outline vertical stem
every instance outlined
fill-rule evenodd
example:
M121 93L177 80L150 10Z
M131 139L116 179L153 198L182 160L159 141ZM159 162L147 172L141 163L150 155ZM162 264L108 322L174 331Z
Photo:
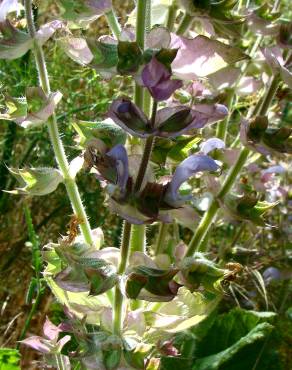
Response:
M120 290L120 286L116 286L115 291L114 307L113 314L113 333L119 335L120 335L122 331L123 319L123 311L124 303L123 296ZM129 246L131 231L131 224L125 220L123 227L123 231L121 247L121 261L119 266L118 273L122 275L125 271L127 264L130 250Z
M189 28L193 20L193 17L187 13L186 12L181 21L181 22L178 27L176 34L179 35L183 35Z
M68 365L67 367L66 364L65 365L63 358L64 360L64 356L61 354L59 353L54 355L56 361L57 369L58 370L64 370L68 369Z
M84 209L82 203L75 180L70 175L69 170L69 166L59 132L55 113L49 119L47 125L56 160L64 178L64 181L71 205L78 219L82 220L80 227L81 232L86 242L92 245L93 241L89 223ZM35 39L33 48L41 87L47 95L50 93L50 85L43 49ZM25 0L24 3L28 30L31 37L35 38L36 32L34 24L32 9L32 0Z
M131 252L139 251L141 252L145 252L146 244L146 226L144 225L132 225L131 236L131 243L130 241L131 248Z
M272 80L270 86L270 87L267 92L265 98L264 96L263 102L259 110L258 115L263 116L267 113L269 107L277 91L277 89L279 81L279 76L275 76Z
M105 14L106 19L109 26L113 34L116 38L117 39L119 38L121 31L121 27L118 21L115 13L113 9L110 10L110 11Z
M233 89L229 89L227 92L226 105L228 109L228 114L224 120L217 124L216 137L224 141L226 140L227 130L228 125L232 112L232 105L234 98L235 94Z
M171 32L173 30L175 23L177 15L177 6L174 1L174 3L173 4L169 6L167 18L166 25L167 29Z
M141 237L138 245L130 247L131 235L131 229L132 225L125 221L123 229L123 235L121 249L121 260L119 268L118 273L122 275L125 271L128 262L129 254L131 249L141 250ZM144 151L135 184L134 185L134 192L138 192L140 189L144 179L145 173L146 173L151 154L155 137L151 137L146 140ZM113 332L118 335L120 335L122 330L123 320L123 311L124 301L123 296L118 285L115 290L114 310L113 321ZM154 102L151 120L151 123L154 124L156 115L157 107L157 102ZM143 237L142 242L144 239L145 234L143 229Z
M165 237L166 237L169 226L170 225L162 222L159 226L159 231L156 245L156 249L155 254L157 255L163 253L165 247L164 243L165 241Z
M199 224L190 242L186 256L191 256L198 250L199 250L200 245L212 224L214 218L219 207L217 201L213 200L209 208L204 214L204 215Z
M146 141L144 150L141 162L136 181L134 188L134 192L138 192L139 191L144 179L145 174L148 164L152 151L153 146L155 137L151 136Z
M136 41L142 50L144 50L145 42L146 19L147 6L148 2L149 1L143 0L137 0L136 24ZM136 82L135 87L135 99L134 97L135 102L139 107L143 108L143 100L144 92L143 87L139 86Z

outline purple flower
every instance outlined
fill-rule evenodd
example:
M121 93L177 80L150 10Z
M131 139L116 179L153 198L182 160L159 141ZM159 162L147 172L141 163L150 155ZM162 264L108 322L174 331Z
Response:
M150 123L145 114L133 103L129 99L123 98L114 100L110 108L109 112L109 116L113 121L127 132L132 135L137 137L144 138L148 137L153 134L153 130L150 125Z
M181 106L168 107L158 110L153 128L150 121L142 111L133 103L129 99L123 98L114 101L111 106L109 112L109 117L118 125L130 134L141 138L145 138L152 136L174 138L180 135L186 135L193 134L193 130L203 128L205 125L214 123L225 118L228 113L227 109L224 105L218 104L202 104L196 105L192 108Z
M65 336L58 341L58 337L60 332L62 331L60 327L55 325L47 318L43 327L44 337L37 336L33 336L25 339L20 342L44 354L56 353L60 353L65 344L72 338L68 335Z
M115 187L114 191L110 190L110 207L112 211L133 224L147 224L159 220L166 222L171 222L171 218L168 211L181 207L185 201L189 199L179 195L179 189L181 185L197 172L206 171L216 171L219 167L213 159L203 154L193 155L183 161L177 168L171 180L164 184L154 182L146 181L139 192L133 192L133 187L130 185L134 183L134 176L129 175L129 167L127 154L125 148L121 145L117 145L107 153L103 154L101 158L96 158L96 163L92 165L99 170L102 177ZM61 276L62 279L68 280L67 275L71 277L73 271L70 269L61 272L67 276ZM104 163L107 164L106 170L103 169ZM88 289L86 284L84 290ZM77 289L81 289L78 284ZM78 283L81 283L79 277ZM75 289L75 285L71 288ZM73 279L74 283L76 279Z
M178 80L172 80L171 78L172 74L167 68L154 57L153 57L151 61L145 66L142 72L142 81L144 86L148 88L149 92L156 101L163 101L169 99L174 92L176 90L182 87L182 81Z
M113 164L115 168L116 178L115 182L119 187L121 190L123 194L126 188L129 176L129 171L128 158L126 150L124 146L120 144L118 144L109 151L106 155L109 158Z
M179 207L187 198L184 198L179 195L179 189L181 185L197 172L206 171L216 171L219 167L214 160L206 155L201 154L197 155L193 155L185 159L176 169L172 178L171 182L169 183L165 197L165 202L175 207Z

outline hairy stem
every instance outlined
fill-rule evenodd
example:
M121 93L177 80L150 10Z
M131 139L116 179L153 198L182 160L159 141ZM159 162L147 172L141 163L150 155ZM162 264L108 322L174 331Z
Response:
M178 27L176 34L179 35L183 35L189 28L190 27L193 20L193 17L187 13L186 12L181 21L181 22Z
M130 244L131 246L131 252L139 251L141 252L145 252L146 244L146 226L144 225L132 225L131 236L131 240Z
M121 27L118 21L115 13L113 9L110 10L110 11L105 14L106 19L109 26L113 34L116 38L117 39L119 38L121 31Z
M121 260L120 265L118 271L119 274L123 274L126 268L128 261L129 255L131 250L142 251L141 248L145 249L140 245L144 245L145 235L145 228L141 229L139 235L139 240L137 239L131 238L131 233L132 225L125 221L123 229L123 235L121 249ZM138 192L142 186L143 182L145 176L152 151L154 141L156 137L151 137L146 140L145 146L136 181L134 185L134 192ZM123 307L124 303L122 294L119 287L116 287L115 294L114 310L113 331L116 335L121 333L123 317ZM157 104L158 103L154 102L151 120L152 124L155 120L157 108ZM131 241L137 243L134 245L130 244ZM139 229L139 225L134 227Z
M157 255L163 253L163 252L165 248L165 240L169 226L170 225L162 222L159 226L159 231L156 245L156 249L155 254Z
M173 31L173 30L175 23L177 15L177 12L178 8L175 2L173 2L173 4L169 6L167 17L166 26L167 28L170 32Z
M120 335L122 331L123 313L123 296L120 290L120 286L116 286L115 291L114 305L113 316L113 333ZM118 271L121 276L125 271L127 264L130 250L129 246L131 231L131 224L125 220L123 227L123 232L121 246L121 260Z
M234 90L231 89L227 91L226 104L226 105L228 109L228 114L224 120L217 124L216 137L224 141L226 140L227 130L228 125L230 118L232 114L232 105L234 98L235 95Z
M219 208L219 203L215 198L211 204L209 208L205 213L199 225L190 242L187 254L189 256L193 255L194 252L201 250L201 244L206 234L214 221L216 215ZM226 194L231 190L247 159L249 155L250 151L248 148L243 148L240 153L238 158L234 166L230 170L222 187L218 195L218 199L223 199ZM270 84L262 101L260 100L254 110L255 114L264 115L267 113L268 109L272 102L277 90L279 81L279 77L275 76L272 80Z
M67 192L73 209L78 219L82 220L80 224L80 229L85 241L91 245L93 242L90 227L75 180L70 176L69 165L60 136L57 123L56 115L54 113L49 119L47 125L51 142L59 168L62 173ZM50 94L50 85L43 49L35 39L33 48L41 87L46 94ZM24 3L28 30L31 37L35 38L36 32L33 18L32 5L32 0L25 0Z
M146 17L147 11L148 1L144 0L138 0L137 3L136 25L136 41L142 50L144 50L145 43L146 23ZM144 90L142 86L139 86L136 82L135 87L135 94L134 98L136 105L137 105L143 109Z

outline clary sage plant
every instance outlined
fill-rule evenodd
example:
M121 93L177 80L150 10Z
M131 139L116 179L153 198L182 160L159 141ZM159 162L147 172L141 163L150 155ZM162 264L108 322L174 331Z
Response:
M269 166L269 162L291 151L290 129L279 124L282 103L286 95L276 96L278 88L285 90L287 96L292 85L291 60L291 25L278 14L279 4L258 6L249 1L137 0L125 26L120 25L110 0L56 0L58 13L45 15L49 22L41 25L36 24L33 11L40 1L1 0L0 5L0 58L9 61L21 57L31 50L34 56L39 78L39 86L28 86L22 97L6 96L1 118L15 122L26 131L44 124L48 129L56 164L56 168L10 168L20 185L11 193L41 196L51 193L61 184L65 186L74 213L75 227L65 236L43 247L43 258L46 264L44 277L57 301L63 305L67 320L57 326L47 319L43 328L43 336L28 337L21 342L42 353L46 364L60 369L164 369L163 358L181 358L177 337L186 330L197 325L214 310L242 269L238 263L215 262L209 259L207 234L219 215L237 223L247 222L256 227L267 227L263 215L277 204L277 196L266 198L260 195L261 188L239 185L237 179L244 168L260 173L262 186L285 169L279 165ZM120 94L113 99L106 118L90 122L74 120L72 124L77 133L79 155L69 164L62 142L55 113L62 98L62 91L51 91L43 45L52 45L53 40L68 57L85 68L92 68L107 81L117 76L126 76L133 86L131 95ZM120 245L105 246L101 229L91 229L76 183L77 173L81 176L92 176L101 183L109 209L124 221ZM86 34L92 22L97 20L104 15L112 33L100 37ZM154 245L148 245L146 239L146 225L160 225ZM179 238L187 227L194 233L188 246ZM261 156L267 157L267 165L263 170L254 163ZM194 369L216 369L202 360ZM237 108L239 101L248 101L247 107ZM75 343L74 351L69 351L67 345L70 341Z

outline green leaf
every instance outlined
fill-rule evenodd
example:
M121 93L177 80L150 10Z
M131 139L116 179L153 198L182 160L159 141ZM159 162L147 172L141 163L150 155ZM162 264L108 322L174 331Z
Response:
M233 369L240 370L251 368L253 361L251 356L247 356L247 354L251 354L255 351L251 348L259 341L261 342L273 331L273 326L267 323L261 323L251 330L247 335L242 338L232 346L221 352L217 354L204 358L197 360L195 366L191 369L196 370L215 370L220 369L229 370Z
M11 173L19 182L22 187L8 192L14 194L25 194L41 196L46 195L56 190L59 184L63 181L63 177L61 173L58 169L50 168L27 168L23 169L8 169Z
M6 107L6 111L0 114L0 119L10 120L15 122L24 128L30 128L39 126L47 122L47 121L53 114L57 105L60 101L63 95L59 92L52 92L47 97L42 88L38 87L27 87L26 90L26 94L25 98L6 97L5 102Z
M78 134L78 142L81 147L85 147L88 142L93 139L98 139L103 141L108 147L112 147L118 144L125 144L127 135L124 130L123 130L110 119L105 119L107 120L95 122L83 121L78 121L71 123Z
M0 370L20 370L19 362L20 360L20 356L19 351L15 349L5 348L0 348Z
M272 312L262 312L248 311L237 308L225 314L218 315L214 312L200 323L192 328L187 332L177 335L175 344L180 350L181 356L177 358L162 358L162 370L170 369L174 367L177 369L208 370L243 370L252 369L263 347L264 341L269 336L273 329L273 327L269 322L273 321L275 314Z

